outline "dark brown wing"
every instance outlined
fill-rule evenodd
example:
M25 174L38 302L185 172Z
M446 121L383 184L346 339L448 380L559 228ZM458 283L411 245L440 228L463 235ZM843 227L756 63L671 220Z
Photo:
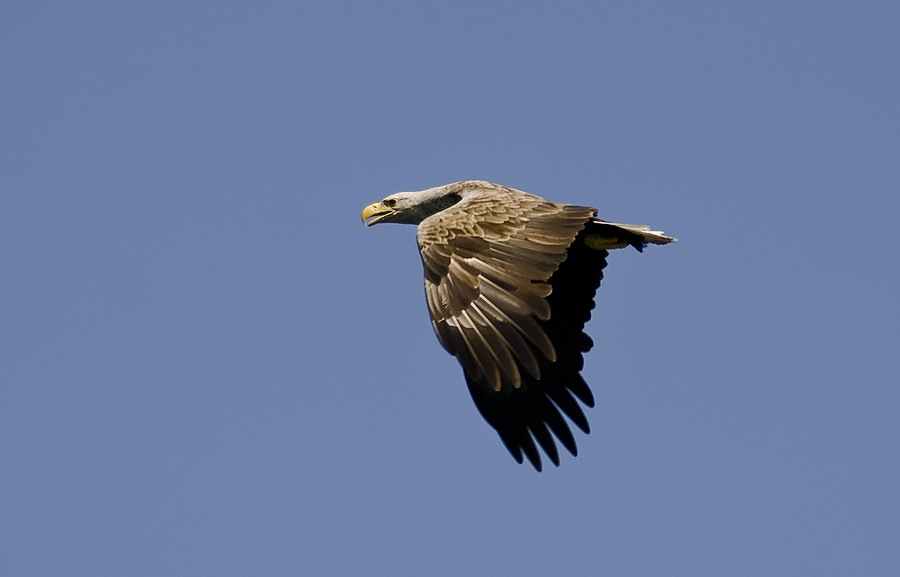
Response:
M587 433L590 428L578 401L593 407L593 396L579 373L583 365L582 354L591 348L591 341L582 330L593 306L593 296L602 276L607 251L590 249L575 240L593 216L595 209L551 203L524 193L498 194L470 197L420 223L418 236L425 272L426 297L436 334L443 346L461 362L472 397L481 414L496 430L516 461L523 462L523 454L540 471L541 461L535 440L555 465L560 463L553 435L574 455L577 447L563 414Z

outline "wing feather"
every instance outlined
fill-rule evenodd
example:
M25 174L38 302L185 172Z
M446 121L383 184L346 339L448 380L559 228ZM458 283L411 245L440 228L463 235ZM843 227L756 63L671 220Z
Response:
M502 325L488 318L483 309L484 298L480 297L473 302L468 314L476 323L483 342L492 356L497 368L504 378L502 380L499 374L495 374L492 382L499 382L504 381L512 383L514 387L518 387L522 381L514 358L514 354L507 340L507 332L503 330Z
M516 360L516 364L524 368L533 379L540 379L540 371L539 364L533 350L522 335L528 334L523 326L528 317L523 318L521 322L513 318L509 314L499 307L489 298L483 292L475 303L483 313L493 319L492 325L503 335ZM512 385L517 388L522 381L518 380Z

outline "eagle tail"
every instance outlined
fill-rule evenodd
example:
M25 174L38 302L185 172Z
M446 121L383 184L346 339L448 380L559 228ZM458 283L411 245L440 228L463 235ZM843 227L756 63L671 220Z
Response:
M592 219L587 225L581 237L583 243L588 247L595 250L604 250L621 248L632 246L641 252L648 244L661 245L676 242L676 238L665 235L662 231L651 230L649 226L614 223Z

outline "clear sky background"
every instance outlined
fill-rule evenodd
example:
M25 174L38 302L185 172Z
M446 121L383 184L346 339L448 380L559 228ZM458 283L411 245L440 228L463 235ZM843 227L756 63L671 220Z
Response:
M5 576L386 575L900 575L900 264L897 227L900 218L900 6L895 2L294 2L30 2L4 1L0 15L0 574ZM597 398L590 435L577 435L581 454L539 474L514 462L472 405L457 363L438 346L428 321L413 227L361 225L361 208L397 190L416 190L472 177L496 181L560 201L597 206L609 220L650 224L681 238L676 245L613 254L589 330L596 343L583 371Z

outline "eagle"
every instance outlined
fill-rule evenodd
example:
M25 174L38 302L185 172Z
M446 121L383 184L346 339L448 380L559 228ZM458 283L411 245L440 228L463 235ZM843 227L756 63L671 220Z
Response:
M425 296L434 331L441 345L459 361L472 399L481 415L496 431L513 458L521 465L524 456L538 472L543 468L539 446L554 465L561 463L555 439L574 456L578 455L576 442L564 416L587 435L591 429L581 405L594 407L593 393L581 375L584 356L594 343L583 330L595 305L594 296L603 276L609 250L631 246L641 252L649 244L669 244L677 239L643 226L599 221L596 208L551 202L533 194L486 181L468 180L419 191L394 193L362 210L362 220L368 227L377 223L404 223L417 225L417 241L424 269Z

